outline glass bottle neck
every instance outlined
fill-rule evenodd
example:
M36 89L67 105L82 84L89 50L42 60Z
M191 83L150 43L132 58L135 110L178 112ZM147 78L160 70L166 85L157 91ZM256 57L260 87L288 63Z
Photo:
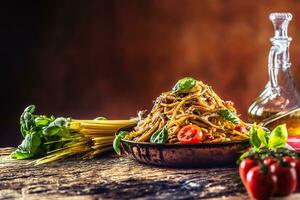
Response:
M289 52L289 46L292 39L291 38L281 39L272 38L271 40L273 45L270 50L269 57L269 68L282 68L283 70L288 68L291 66Z
M279 95L281 83L287 81L290 77L289 69L291 65L290 61L289 52L289 46L292 39L288 35L288 25L292 18L292 15L288 13L272 13L270 16L270 20L272 21L275 31L274 37L271 38L272 46L270 50L268 63L268 67L270 84L272 91L275 95Z

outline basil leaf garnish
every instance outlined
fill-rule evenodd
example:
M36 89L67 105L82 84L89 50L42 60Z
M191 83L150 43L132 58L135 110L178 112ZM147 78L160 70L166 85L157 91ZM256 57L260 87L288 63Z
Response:
M219 110L218 114L224 118L224 119L229 121L235 124L238 124L240 121L239 117L235 114L236 113L228 109L222 109L224 110Z
M113 142L113 147L115 151L118 155L121 155L121 148L120 150L121 139L122 139L128 135L130 133L127 131L121 131L115 138Z
M184 78L179 80L172 89L173 92L184 93L188 92L189 90L195 86L196 82L196 80L190 77L186 77Z
M167 142L168 136L168 132L166 128L167 127L164 127L158 130L151 136L150 141L152 143L162 144Z

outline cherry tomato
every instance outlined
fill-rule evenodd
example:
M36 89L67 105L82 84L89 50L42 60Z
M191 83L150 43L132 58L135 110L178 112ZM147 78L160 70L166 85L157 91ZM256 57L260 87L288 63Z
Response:
M246 187L247 187L246 182L246 177L249 170L254 167L258 165L258 162L255 160L248 158L244 159L240 164L239 167L239 171L240 177L242 181L245 186Z
M294 167L296 166L296 159L292 157L288 156L284 156L282 159L283 161Z
M195 125L187 125L183 127L179 130L179 131L177 135L179 142L183 144L189 144L198 143L202 141L203 139L203 134L200 127L199 127Z
M247 174L246 178L247 190L249 195L251 199L261 200L265 200L270 198L273 194L275 191L277 182L277 178L268 170L268 168L264 171L261 170L260 166L256 166L256 167L251 168Z
M239 124L237 125L236 125L234 130L235 130L242 133L247 132L246 128L244 128L246 127L240 124Z
M296 160L295 163L295 167L297 175L297 191L300 191L300 160Z
M287 163L285 164L287 165L280 165L280 163L275 163L270 166L270 170L277 178L277 185L276 189L275 194L279 196L287 196L295 191L297 186L297 178L296 169L292 166Z
M274 158L272 157L268 157L264 159L263 162L267 167L269 167L273 164L277 162L278 161Z

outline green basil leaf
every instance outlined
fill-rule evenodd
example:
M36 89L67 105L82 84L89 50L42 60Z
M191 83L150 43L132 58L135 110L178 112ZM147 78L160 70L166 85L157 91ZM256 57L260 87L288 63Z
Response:
M24 124L23 123L24 129L25 130L28 132L32 131L32 129L33 131L35 127L35 123L33 119L29 119L31 120L26 120Z
M160 144L166 143L166 142L168 138L168 132L166 128L164 127L158 130L151 136L150 141L151 143L155 143Z
M25 124L22 124L20 128L20 131L23 137L25 137L27 135L27 131L25 127Z
M60 132L59 130L58 136L59 136L63 138L68 138L72 137L68 128L66 127L60 127Z
M31 120L32 118L32 114L29 112L24 112L24 120Z
M218 114L226 120L227 120L235 124L238 124L240 121L239 117L235 114L236 113L228 109L222 109L224 110L219 110Z
M28 159L37 156L40 144L41 144L41 140L39 135L38 134L34 132L34 133L25 135L25 138L15 151L11 154L11 157L17 159Z
M50 120L48 118L44 117L38 117L36 118L35 119L35 125L38 126L47 126L50 122Z
M60 118L57 118L52 122L48 125L50 126L54 126L63 127L67 127L69 122L69 121L68 119L63 117L58 117Z
M261 142L258 136L257 131L256 125L254 125L256 124L252 125L249 132L250 136L249 140L251 145L256 149L260 149L259 148L261 144Z
M95 120L107 120L107 118L102 116L100 116L94 119Z
M61 117L57 118L48 125L48 127L43 128L43 132L42 133L47 136L55 136L53 135L59 136L63 138L67 138L71 137L68 127L69 121L69 119Z
M31 105L27 107L26 107L24 111L24 112L28 112L32 114L35 110L35 105Z
M286 144L288 135L286 125L284 124L280 125L279 125L274 129L273 129L270 135L269 140L268 147L271 148L277 148L284 147Z
M190 77L186 77L184 78L179 80L172 89L173 92L185 93L189 91L189 90L195 86L196 82L196 80Z
M47 136L50 136L59 135L59 133L61 130L62 129L58 126L54 125L50 126L49 126L45 128L44 128L42 133Z
M113 147L115 151L118 155L121 155L121 151L120 147L121 143L121 139L127 136L129 133L128 131L123 131L119 132L117 136L115 138L113 142Z
M263 128L259 127L257 129L257 135L259 139L264 146L264 147L268 147L268 135L267 133Z

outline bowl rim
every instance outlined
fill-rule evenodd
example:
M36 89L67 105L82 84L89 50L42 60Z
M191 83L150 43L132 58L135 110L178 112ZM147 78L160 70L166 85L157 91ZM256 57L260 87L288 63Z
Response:
M206 143L189 144L171 143L158 144L147 142L139 142L123 139L120 140L123 142L128 143L134 145L146 146L155 147L162 147L175 148L179 148L198 147L214 147L227 146L241 144L250 144L248 139L235 141L222 142Z

